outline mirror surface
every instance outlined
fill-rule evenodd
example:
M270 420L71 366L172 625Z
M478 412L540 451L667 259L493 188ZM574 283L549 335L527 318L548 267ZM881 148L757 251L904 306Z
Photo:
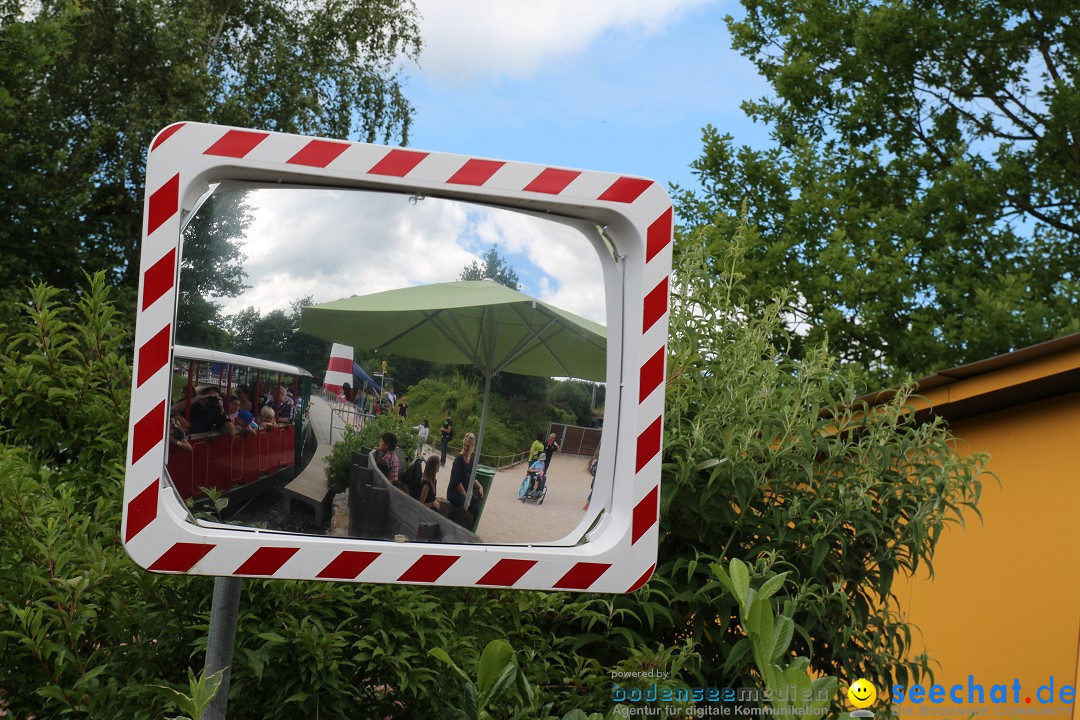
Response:
M476 542L498 544L572 544L580 540L580 524L601 509L588 508L603 432L606 356L606 304L600 233L583 225L508 209L407 194L298 187L253 188L222 183L197 204L183 231L166 474L198 522L390 541ZM464 449L467 437L480 443L479 463L471 487ZM395 453L379 447L387 431L398 439Z

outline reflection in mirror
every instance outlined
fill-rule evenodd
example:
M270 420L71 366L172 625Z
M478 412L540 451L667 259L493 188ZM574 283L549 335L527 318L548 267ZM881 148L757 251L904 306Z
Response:
M602 508L590 503L603 432L606 368L605 294L600 255L607 252L598 231L583 232L577 223L507 209L414 195L333 189L225 186L218 186L193 213L183 231L167 476L199 521L304 533L394 541L575 544Z

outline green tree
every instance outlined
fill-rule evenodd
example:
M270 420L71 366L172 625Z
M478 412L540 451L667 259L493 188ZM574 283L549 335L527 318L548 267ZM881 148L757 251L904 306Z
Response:
M316 378L320 378L327 368L332 343L312 337L299 331L303 306L312 304L312 298L308 296L292 302L288 310L272 310L263 315L255 308L249 307L223 319L225 343L222 347L238 354L295 365L305 369Z
M0 161L0 287L8 301L13 290L41 280L72 291L81 281L83 271L105 270L123 306L133 306L137 281L146 152L155 132L180 119L370 141L407 141L411 109L402 92L401 61L416 59L420 47L412 2L340 0L270 0L172 3L129 0L89 4L74 0L5 0L0 3L0 145L5 148Z
M498 252L498 247L495 243L484 256L482 264L474 261L462 270L459 280L477 280L490 279L517 291L520 287L520 279L516 272Z
M577 424L587 426L591 419L592 411L590 390L586 388L588 384L577 381L569 380L561 382L555 382L548 391L548 401L553 405L572 414Z
M182 255L176 328L176 341L188 345L223 348L226 342L225 322L216 299L236 297L249 286L245 285L246 274L243 268L244 257L238 245L253 219L245 193L216 193L209 196L185 229L182 238Z
M712 228L716 238L731 238L744 199L761 239L748 249L745 269L753 300L760 309L780 287L793 287L798 296L788 320L805 331L795 344L809 347L826 337L846 361L872 369L878 379L928 373L1080 329L1080 255L1076 250L1080 234L1080 38L1075 31L1080 15L1075 3L967 2L960 0L817 3L796 10L785 0L744 0L745 15L729 21L735 48L752 60L772 88L771 97L743 105L749 116L772 127L774 146L763 150L737 146L733 138L707 127L702 157L694 164L704 191L680 195L680 211L693 227Z

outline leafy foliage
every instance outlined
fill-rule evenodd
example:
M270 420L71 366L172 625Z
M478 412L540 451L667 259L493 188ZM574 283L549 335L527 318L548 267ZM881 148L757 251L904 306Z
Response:
M897 618L892 586L894 576L931 564L934 548L947 522L961 522L978 501L983 457L963 458L953 449L951 436L939 421L918 423L907 406L908 388L872 407L858 397L859 386L820 345L809 349L802 360L793 360L782 342L786 302L777 300L761 317L744 316L739 253L745 234L720 247L705 245L706 236L685 236L673 290L659 565L651 586L664 600L663 628L652 629L671 642L688 634L698 640L702 675L717 683L732 683L747 675L750 659L734 630L737 608L729 596L713 596L707 565L728 558L743 560L764 580L781 571L789 573L790 597L800 604L794 649L812 658L815 673L906 680L927 670L926 658L908 658L910 628ZM712 276L713 263L727 270L721 277Z
M31 288L31 303L26 308L26 323L12 330L0 361L0 434L5 444L34 448L33 459L51 466L68 464L122 473L127 429L114 421L127 413L130 373L121 354L128 340L110 298L103 272L89 279L89 287L72 309L61 301L60 291L40 284Z
M309 295L291 302L288 310L275 310L262 314L251 306L225 319L228 341L222 346L238 354L292 364L309 371L315 378L320 378L327 368L332 343L315 338L299 331L303 306L311 304L312 299Z
M737 603L740 624L746 637L740 641L743 647L749 647L759 676L771 698L769 704L777 715L804 716L823 715L835 699L838 682L835 676L812 677L807 673L810 662L806 657L790 657L788 651L793 638L795 625L792 616L796 610L795 603L788 603L785 611L776 614L772 597L782 588L788 573L775 574L756 588L750 587L750 573L747 565L737 558L732 558L727 573L719 563L711 566L712 572Z
M660 560L652 582L631 596L574 596L569 594L248 580L244 584L230 694L231 718L430 716L445 711L445 671L429 654L439 647L461 668L478 667L482 649L495 639L509 643L542 713L574 717L611 708L611 672L664 672L671 682L737 686L754 673L754 655L740 632L740 596L727 591L708 567L724 558L742 560L750 584L763 589L787 572L775 596L792 622L792 649L805 655L813 643L812 672L906 680L925 663L900 664L908 629L892 617L891 576L929 562L942 527L977 500L979 463L958 459L940 425L916 426L899 398L873 411L854 403L854 386L822 351L796 363L776 348L782 305L764 319L741 317L737 276L713 277L702 258L708 247L689 245L675 274ZM158 719L201 692L190 671L205 649L211 583L208 578L152 575L127 560L118 537L130 370L120 350L130 342L101 273L69 308L50 287L36 286L0 356L0 387L9 401L0 405L0 609L0 699L11 716ZM465 396L464 386L432 386L437 403Z
M243 267L244 257L237 244L243 238L253 219L252 211L243 193L214 193L207 198L185 229L182 239L182 255L176 328L177 343L213 348L226 348L232 338L227 332L225 320L215 299L236 297L249 287L243 283L246 277Z
M431 429L431 443L437 446L441 442L438 429L444 417L444 411L449 408L454 422L453 447L459 448L466 432L478 433L483 401L482 384L470 382L460 374L425 378L408 390L411 422L416 423L427 418ZM498 393L493 384L488 410L488 420L482 449L483 463L496 462L499 457L506 459L527 449L537 434L546 430L548 423L558 417L547 402L522 396ZM552 382L544 378L536 378L547 383Z
M430 654L448 667L463 682L464 694L458 712L459 716L467 719L488 720L495 716L513 718L528 717L535 708L533 689L517 662L514 650L505 640L496 639L489 642L480 655L475 683L451 658L442 648L434 648ZM503 705L506 711L493 716L492 710L495 705Z
M490 279L514 290L520 289L520 278L516 272L498 252L498 247L495 243L484 256L483 265L475 261L463 269L459 279L464 281Z
M791 304L789 323L807 334L791 338L797 355L827 338L842 358L882 379L902 380L907 373L924 375L1080 329L1077 240L1080 235L1080 156L1076 155L1080 43L1075 30L1080 15L1074 3L972 3L953 0L819 3L795 13L785 0L744 0L745 13L728 21L736 48L752 61L771 86L770 97L743 105L747 115L772 127L773 146L761 150L735 144L734 138L707 127L702 156L694 165L704 192L681 194L679 210L691 225L722 239L733 236L744 200L760 239L746 248L745 281L757 309L767 305L778 289L791 288L799 300Z
M208 578L150 574L135 567L122 550L119 538L124 452L131 374L124 356L116 351L131 341L112 303L104 274L97 274L81 294L83 302L73 308L57 302L55 289L36 287L8 344L0 349L0 382L6 400L0 437L0 589L0 705L11 716L154 720L204 703L211 680L194 675L190 667L203 661L212 584ZM578 621L593 637L626 643L607 599L577 601L565 594L247 580L243 587L228 713L237 720L306 717L418 717L443 712L445 672L428 653L441 647L464 667L492 640L504 639L522 648L517 660L534 683L538 708L606 708L605 667L575 652L577 639L570 631ZM637 670L667 655L640 650L619 657L621 668ZM55 390L77 392L78 408ZM52 426L57 434L33 431Z
M175 4L129 0L90 4L75 0L7 0L0 4L0 143L5 149L0 165L5 181L0 207L0 297L11 302L25 283L44 281L69 293L80 283L82 270L105 270L123 308L134 306L146 151L156 131L176 121L188 120L364 140L407 142L412 109L402 93L401 61L415 60L420 50L415 7L408 1L255 0Z

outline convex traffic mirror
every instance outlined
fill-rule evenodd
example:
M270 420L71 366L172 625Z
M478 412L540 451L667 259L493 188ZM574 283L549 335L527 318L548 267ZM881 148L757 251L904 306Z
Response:
M150 149L123 534L127 550L139 565L158 572L624 592L645 583L655 564L671 224L670 200L660 186L640 178L187 123L162 130ZM588 394L587 410L576 414L551 403L552 397ZM502 281L470 280L495 257ZM395 453L387 453L382 429L397 429L403 441ZM441 464L444 420L450 428L445 466ZM536 464L529 455L537 438L546 447Z

